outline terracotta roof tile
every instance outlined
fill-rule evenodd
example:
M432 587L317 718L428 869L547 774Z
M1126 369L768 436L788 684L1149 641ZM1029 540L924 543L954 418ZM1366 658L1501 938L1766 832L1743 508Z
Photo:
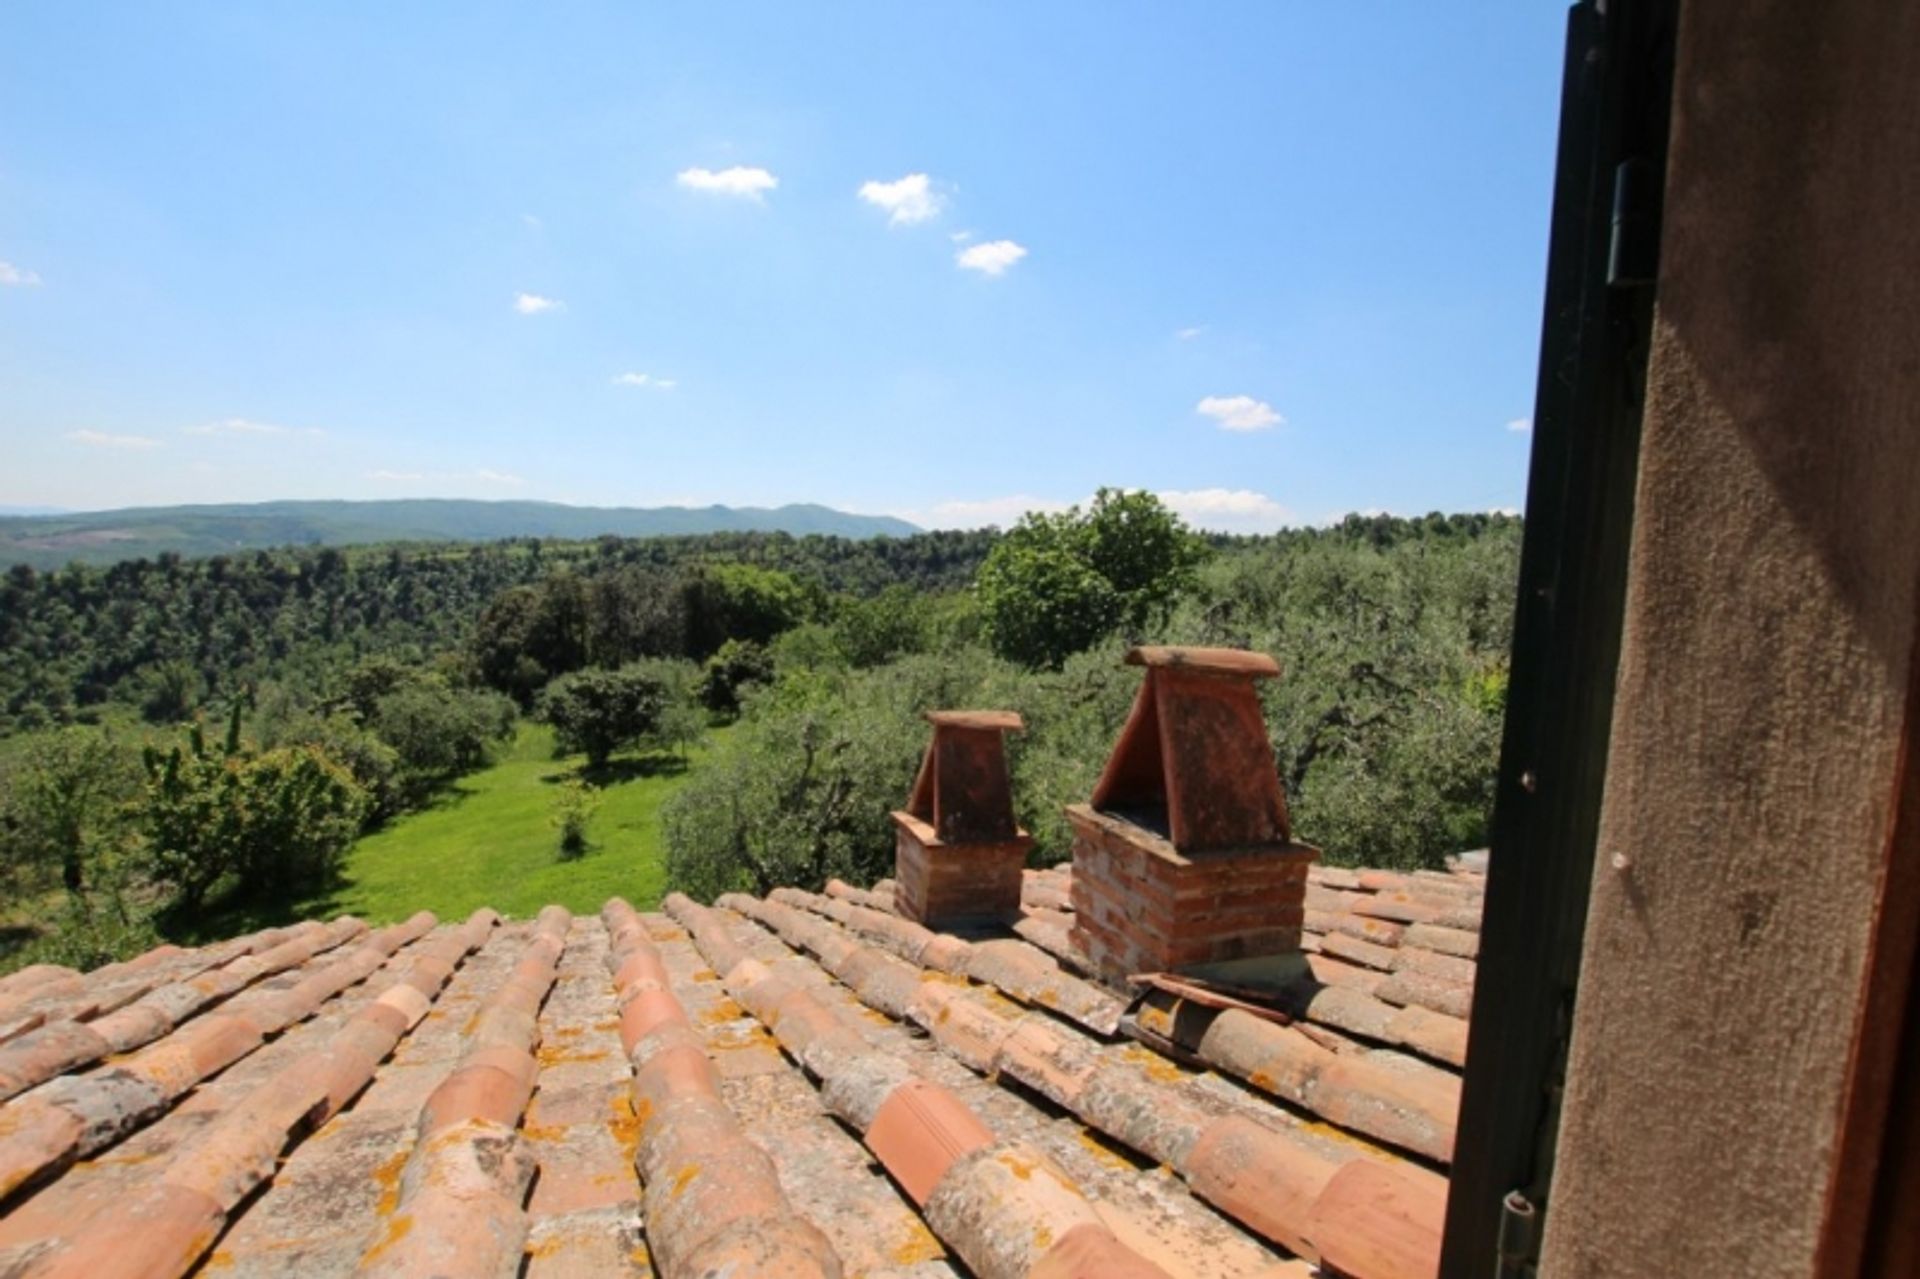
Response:
M839 1258L823 1234L795 1214L782 1192L772 1160L750 1140L720 1095L720 1078L683 1007L672 992L658 954L630 906L616 900L602 914L612 938L612 958L628 981L615 992L622 1004L621 1036L633 1066L633 1111L639 1126L637 1159L644 1190L644 1216L651 1253L665 1273L723 1273L729 1264L748 1274L775 1267L785 1274L839 1276Z
M489 914L422 944L421 955L403 954L390 965L396 983L377 998L360 1002L357 1011L329 1036L217 1112L205 1111L207 1122L189 1126L178 1145L160 1147L147 1167L125 1178L128 1183L97 1216L114 1220L117 1229L62 1213L39 1219L47 1229L0 1227L0 1243L36 1258L32 1273L54 1275L184 1275L213 1244L231 1211L272 1175L276 1159L289 1140L325 1118L362 1087L376 1065L413 1023L391 997L395 989L407 989L423 1003L440 989L423 960L430 957L456 961L481 942L493 921ZM160 1078L183 1089L239 1058L234 1048L261 1035L244 1014L229 1013L192 1023L129 1060L150 1062ZM112 1069L55 1081L16 1100L8 1107L28 1105L47 1090L73 1085L72 1106L113 1095L122 1078L142 1078L131 1070ZM133 1125L156 1116L149 1108L117 1124L86 1133L80 1147L87 1154L119 1140ZM127 1248L117 1226L126 1221L142 1223L139 1249ZM341 965L324 980L349 983L360 970ZM41 1193L58 1200L64 1181ZM388 932L372 944L377 949L396 937ZM159 1109L178 1096L161 1094ZM212 1069L187 1079L203 1065Z
M1072 943L1072 871L1025 871L1012 927L940 934L900 916L891 883L728 897L708 908L676 896L658 916L613 901L596 919L551 909L523 924L482 912L454 927L424 916L373 931L351 920L295 925L193 950L168 948L90 974L43 966L0 980L0 1272L103 1277L134 1274L867 1275L1244 1276L1433 1274L1465 1044L1483 876L1478 871L1358 872L1314 866L1308 873L1307 976L1260 1007L1195 986L1133 992L1100 984Z

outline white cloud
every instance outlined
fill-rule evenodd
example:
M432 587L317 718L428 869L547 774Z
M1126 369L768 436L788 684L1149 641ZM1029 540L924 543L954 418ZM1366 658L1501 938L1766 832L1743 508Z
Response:
M183 433L198 436L218 436L257 437L302 435L316 437L322 436L326 433L319 428L298 429L281 425L240 418L229 418L211 423L194 425L183 428Z
M1177 330L1174 337L1181 341L1191 341L1204 334L1208 330L1206 325L1187 327Z
M1246 395L1229 396L1207 396L1199 401L1194 410L1199 414L1213 419L1221 429L1238 432L1253 432L1284 424L1284 418L1267 403Z
M19 267L10 262L0 260L0 286L17 287L38 287L42 282L41 278L35 271Z
M1265 494L1250 490L1211 489L1161 491L1157 495L1166 506L1196 527L1223 532L1260 533L1273 531L1300 522L1293 512Z
M664 378L646 373L627 372L619 375L612 379L614 384L624 386L655 389L664 391L673 389L677 384L676 379Z
M978 271L990 276L999 276L1029 253L1026 248L1010 240L997 240L970 246L956 255L956 264L963 269Z
M1531 418L1521 418L1508 421L1505 425L1506 431L1517 433L1530 433L1533 425Z
M158 439L139 435L109 433L88 429L80 429L66 433L67 439L89 447L130 451L145 451L161 447L163 442Z
M543 229L543 221L539 216L531 213L523 213L520 218L524 225L531 230L538 231Z
M870 180L862 184L857 193L860 199L888 212L890 225L911 225L926 221L938 215L944 204L944 197L932 190L929 175L915 172L890 182Z
M778 178L766 169L757 167L734 166L718 171L697 167L680 171L676 176L677 184L692 190L762 202L765 192L775 189L779 184Z
M975 232L971 230L959 230L949 234L950 241L956 244L963 244L974 238Z
M516 295L514 308L520 315L534 315L555 310L564 309L564 303L558 300L531 293L521 292Z

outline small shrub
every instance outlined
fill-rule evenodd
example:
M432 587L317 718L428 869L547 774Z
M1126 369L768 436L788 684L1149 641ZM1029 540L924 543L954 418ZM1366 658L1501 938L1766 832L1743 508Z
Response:
M589 848L588 834L591 822L602 802L600 794L577 778L568 780L557 787L550 821L559 834L559 853L564 860L582 856Z

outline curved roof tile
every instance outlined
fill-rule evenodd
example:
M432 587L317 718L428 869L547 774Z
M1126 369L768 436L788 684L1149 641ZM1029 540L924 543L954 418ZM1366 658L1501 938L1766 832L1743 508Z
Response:
M594 919L552 908L521 924L482 911L457 926L423 916L372 931L353 919L294 925L192 950L169 947L86 974L44 965L0 979L0 1272L39 1275L631 1275L1144 1276L1342 1274L1367 1279L1433 1274L1475 962L1483 862L1444 872L1310 871L1304 938L1311 976L1262 1006L1240 992L1173 980L1117 991L1092 979L1070 941L1072 871L1062 866L1023 874L1023 915L1007 930L937 934L897 914L892 883L728 896L710 908L676 896L651 915L614 900Z

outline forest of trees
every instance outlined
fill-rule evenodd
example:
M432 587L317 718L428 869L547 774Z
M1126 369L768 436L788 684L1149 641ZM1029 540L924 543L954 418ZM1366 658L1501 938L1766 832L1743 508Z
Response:
M893 584L933 592L964 590L992 543L987 532L946 532L863 540L750 533L693 537L558 543L524 540L449 547L295 548L189 561L170 555L100 567L74 566L47 574L19 565L0 578L0 734L73 722L96 722L124 707L157 724L177 721L204 707L219 707L268 681L312 691L363 656L382 655L419 663L462 651L484 611L510 589L565 578L634 596L643 610L657 592L663 600L708 565L722 576L743 566L785 573L818 600L834 594L872 595ZM697 598L674 624L695 629L681 638L700 657L719 645L712 628L725 622L700 612ZM631 641L608 633L597 637L620 645Z
M1019 821L1036 835L1036 860L1049 864L1071 853L1063 807L1088 796L1130 706L1140 675L1120 661L1128 644L1146 641L1251 647L1275 655L1284 675L1261 686L1272 740L1299 834L1337 864L1436 866L1443 855L1485 842L1507 676L1520 523L1506 517L1352 518L1336 528L1199 544L1154 503L1112 493L1084 512L1030 518L996 544L958 618L932 600L904 601L896 619L913 638L882 663L855 664L836 626L799 625L771 646L773 678L747 693L740 721L722 750L673 798L666 818L669 879L696 895L841 877L863 883L891 871L892 833L885 814L905 796L927 736L918 713L934 706L1017 709L1028 727L1008 741Z
M172 557L45 573L17 567L0 580L0 891L11 904L35 903L35 923L0 931L0 968L36 959L95 964L166 937L197 937L212 912L271 909L328 880L359 833L395 820L489 759L523 716L551 724L561 748L588 756L562 835L577 847L597 774L615 753L638 746L685 754L716 723L732 723L667 803L662 850L671 884L695 894L881 876L892 865L888 810L904 797L925 739L922 710L969 705L1018 709L1030 727L1011 743L1017 806L1044 862L1069 854L1060 807L1085 798L1128 707L1139 675L1118 661L1129 642L1247 645L1276 655L1285 675L1263 689L1272 738L1300 834L1337 862L1416 866L1484 840L1504 694L1520 523L1500 516L1352 517L1337 527L1256 538L1199 537L1147 494L1104 491L1086 509L1029 518L1007 533L944 533L864 541L774 534L271 551L193 561Z

